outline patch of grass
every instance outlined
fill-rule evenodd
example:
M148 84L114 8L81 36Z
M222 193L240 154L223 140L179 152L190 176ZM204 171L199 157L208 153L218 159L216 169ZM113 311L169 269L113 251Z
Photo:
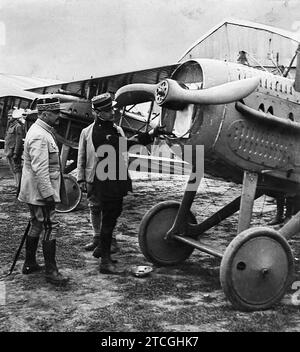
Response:
M295 324L291 319L292 316L295 316L295 312L299 311L299 307L281 305L279 304L272 309L263 311L249 312L242 312L236 311L231 307L226 308L226 316L229 318L224 326L228 331L233 332L278 332L285 331L289 328L295 326Z
M234 332L278 332L283 331L289 325L289 321L288 316L285 316L281 313L277 311L268 311L264 312L258 312L248 313L244 315L238 314L234 319L230 319L230 323L228 323L227 327L229 331Z
M165 312L160 319L173 325L191 325L199 326L203 324L216 323L225 319L226 319L228 314L224 314L223 310L218 307L196 306L194 305L187 308L186 307L179 309L171 311Z
M61 221L60 229L60 233L57 240L57 255L58 261L63 260L64 265L69 267L76 268L81 268L85 267L85 259L82 253L82 249L86 242L86 238L74 237L66 225Z
M160 277L153 277L142 280L133 279L128 281L120 280L121 285L120 286L123 293L125 299L141 299L153 300L161 298L165 296L172 296L181 299L187 299L191 298L194 292L203 291L203 287L205 286L205 282L209 287L209 291L212 291L211 285L209 285L205 279L203 284L202 280L191 282L190 278L184 279L181 277L176 278L172 277L162 276Z
M140 309L134 304L121 304L117 303L110 306L95 310L86 320L76 319L75 325L84 328L84 331L91 332L95 331L100 332L111 331L144 331L142 332L151 331L162 331L157 314L155 314L151 306L144 304Z
M26 317L27 322L28 320L28 325L32 327L35 331L43 332L47 332L56 331L57 327L57 323L60 321L61 317L59 317L55 312L51 312L53 313L43 315L35 316L33 320L33 317ZM34 324L31 323L35 322L34 323Z
M219 265L219 261L215 261L211 257L201 258L194 257L193 261L189 261L173 267L162 267L155 270L157 274L141 279L133 278L129 281L127 277L117 277L115 278L126 299L127 298L134 299L145 298L151 300L159 299L164 296L171 296L182 299L188 299L197 292L210 292L220 289L219 272L218 266L213 267L211 264Z

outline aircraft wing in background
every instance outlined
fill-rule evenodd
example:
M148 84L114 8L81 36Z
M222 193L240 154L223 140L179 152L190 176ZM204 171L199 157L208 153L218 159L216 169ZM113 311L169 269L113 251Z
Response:
M33 92L39 94L54 93L61 89L77 95L90 100L93 96L106 92L115 93L120 88L125 85L135 83L144 83L155 84L166 78L170 77L172 73L179 64L170 65L136 71L135 71L100 77L76 81L67 82L32 88L33 89L28 88L27 91Z

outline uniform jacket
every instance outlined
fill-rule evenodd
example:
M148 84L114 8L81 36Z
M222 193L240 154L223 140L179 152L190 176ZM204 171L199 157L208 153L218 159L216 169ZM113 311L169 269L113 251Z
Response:
M80 137L79 143L77 165L77 181L79 182L84 181L90 183L94 183L95 172L97 164L97 157L93 143L92 138L92 133L95 123L89 124L89 126L82 130ZM121 127L115 126L120 135L125 136Z
M17 120L11 120L13 121L9 123L6 133L5 138L5 143L4 152L7 158L8 157L12 157L15 153L15 156L20 158L22 154L23 150L23 128L21 123Z
M128 173L128 169L127 158L118 154L120 154L119 142L121 142L120 138L125 136L121 134L119 129L109 121L99 122L94 124L92 135L92 142L96 150L103 145L109 145L113 147L115 152L115 156L114 160L107 160L112 163L106 167L105 165L103 170L100 164L102 163L107 164L106 160L110 155L106 155L97 158L98 164L97 163L95 182L95 191L97 194L97 198L105 200L121 198L127 195L128 191L132 191L132 182ZM151 137L147 134L140 134L136 140L127 140L127 148L135 144L142 144L146 145L152 141ZM109 167L112 167L115 172L113 179L107 178L109 171ZM125 170L127 177L124 179L122 170Z
M21 202L37 205L45 205L43 199L53 195L55 202L60 202L61 172L59 156L59 150L53 135L53 130L48 124L38 118L27 132L24 144L24 160L20 190L18 198Z

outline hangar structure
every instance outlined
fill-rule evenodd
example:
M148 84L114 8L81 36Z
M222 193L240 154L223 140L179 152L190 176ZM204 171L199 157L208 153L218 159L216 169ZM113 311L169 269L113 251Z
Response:
M300 41L300 35L296 33L281 29L248 21L233 19L225 19L202 36L192 45L186 51L180 58L178 62L182 62L195 58L204 58L222 60L232 62L236 62L243 59L241 55L243 51L246 55L245 56L250 66L258 68L260 67L269 70L276 70L276 66L290 67L289 66ZM293 74L297 63L293 61L290 73Z

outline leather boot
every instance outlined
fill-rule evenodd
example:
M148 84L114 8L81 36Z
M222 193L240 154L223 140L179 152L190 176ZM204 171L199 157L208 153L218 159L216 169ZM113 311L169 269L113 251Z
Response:
M98 245L93 252L93 256L98 259L101 258L102 254L101 249L101 245ZM117 260L112 258L111 256L111 252L109 256L109 261L113 263L117 263L118 262Z
M120 248L117 242L116 237L114 237L112 238L111 247L111 253L118 253L120 250Z
M101 239L101 259L99 269L100 273L107 274L121 274L122 272L116 265L114 259L113 261L110 255L111 237L106 236L102 236Z
M102 258L100 264L99 269L100 273L105 274L120 274L124 272L115 264L117 263L112 262L110 258Z
M95 250L95 249L98 245L100 241L100 236L94 236L93 239L93 241L84 246L84 249L87 251L91 251Z
M101 257L101 245L99 242L96 248L95 248L92 254L96 259L97 257L97 259Z
M117 242L115 237L112 238L110 253L112 254L116 253L120 251L119 246ZM101 245L99 240L99 243L96 248L95 248L93 252L93 256L98 259L99 258L101 257Z
M40 271L44 268L36 263L36 253L38 245L39 239L39 237L33 237L29 236L26 238L25 251L26 249L25 256L25 261L23 265L22 272L25 275Z
M45 262L45 275L46 281L55 285L65 285L69 280L69 278L65 278L58 270L56 264L55 256L56 250L56 241L55 239L47 241L43 241L43 251Z

